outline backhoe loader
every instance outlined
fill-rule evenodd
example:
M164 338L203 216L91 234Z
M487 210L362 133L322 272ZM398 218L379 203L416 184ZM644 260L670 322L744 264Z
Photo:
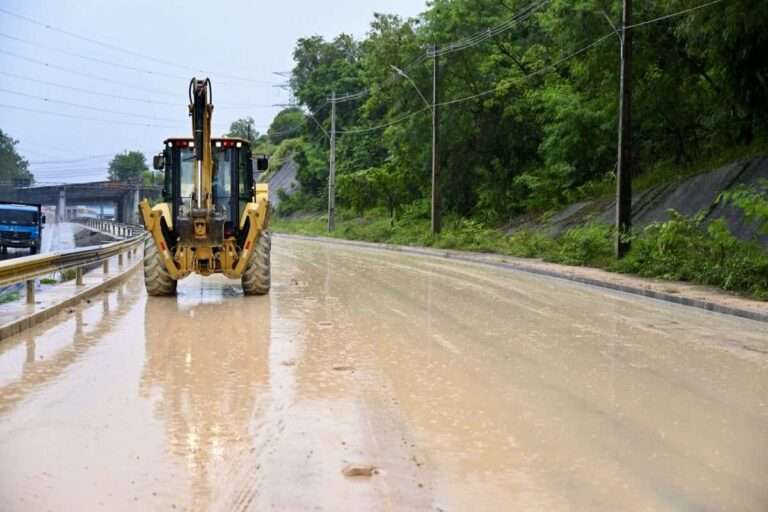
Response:
M142 221L150 236L146 239L144 254L144 274L147 293L154 296L175 295L178 281L193 272L206 276L219 272L230 278L241 279L244 295L267 295L270 287L270 235L267 230L269 218L268 188L266 184L254 183L253 163L249 141L237 138L211 138L211 119L213 110L211 81L192 78L189 87L189 113L192 123L192 137L169 138L164 141L164 151L153 158L153 168L164 171L164 183L161 202L152 206L146 198L139 205ZM265 171L268 164L266 157L260 157L256 159L257 170Z

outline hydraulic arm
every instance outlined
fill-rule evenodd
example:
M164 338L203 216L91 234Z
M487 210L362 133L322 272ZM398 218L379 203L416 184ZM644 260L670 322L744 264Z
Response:
M165 295L175 293L176 281L194 272L204 275L222 273L231 278L241 278L246 295L266 293L269 288L269 235L267 231L269 212L267 184L254 183L250 141L236 138L212 138L211 130L213 109L211 81L192 78L188 90L192 138L167 138L163 153L154 158L154 167L164 171L163 201L151 207L146 199L139 206L145 227L152 235L145 250L145 279L150 295ZM267 159L257 158L257 170L267 170Z

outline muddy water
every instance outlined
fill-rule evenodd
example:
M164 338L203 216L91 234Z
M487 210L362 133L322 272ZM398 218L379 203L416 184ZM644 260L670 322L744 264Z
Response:
M465 264L279 239L274 244L273 293L268 297L244 298L234 282L216 278L184 280L177 299L146 298L140 275L118 289L0 345L0 510L483 510L767 510L768 504L768 326L539 277ZM376 466L377 475L347 478L341 470L355 464Z

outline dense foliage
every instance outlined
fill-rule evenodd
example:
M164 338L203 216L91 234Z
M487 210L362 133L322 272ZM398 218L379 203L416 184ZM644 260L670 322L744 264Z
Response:
M379 242L495 252L574 265L587 265L646 276L708 284L768 299L768 253L755 241L736 240L722 221L706 222L703 215L687 219L671 211L669 220L634 232L632 252L619 262L613 256L613 227L599 224L582 225L553 238L541 232L519 231L508 235L500 228L520 214L548 212L573 201L609 193L615 188L620 44L610 25L619 25L621 2L600 0L545 0L531 4L524 0L434 0L417 20L377 14L363 41L343 34L329 41L317 36L298 40L291 86L308 113L290 148L298 165L299 192L282 198L274 229L313 235L326 234L326 217L305 213L326 205L331 96L337 94L337 224L333 236ZM657 185L743 157L764 154L768 146L768 51L768 3L760 0L731 0L693 9L707 2L692 0L635 2L633 102L635 184L640 188ZM429 221L431 121L432 61L425 52L434 46L444 51L440 58L441 156L444 229L437 237L430 234ZM731 189L721 197L768 231L768 184ZM505 23L521 12L526 13L516 22ZM488 26L502 28L483 35ZM460 48L447 45L464 40Z
M440 57L440 102L445 102L490 91L479 98L442 107L441 158L445 212L494 226L521 212L547 210L589 191L609 189L615 168L619 47L606 17L616 24L620 18L620 2L600 0L551 0L543 3L527 17L481 43ZM393 217L403 213L404 207L429 196L431 127L429 112L414 85L431 101L432 65L424 50L436 44L438 48L504 22L530 5L526 0L436 0L415 20L377 13L366 37L360 41L343 34L329 41L315 35L298 41L292 80L295 95L312 116L296 126L303 143L296 146L303 201L325 195L328 171L329 96L361 92L337 104L339 206L362 211L373 206L385 207ZM761 0L730 0L635 29L634 109L636 174L647 174L660 164L682 169L731 147L764 144L768 126L768 32L768 3ZM635 3L635 22L649 20L702 4L691 0L661 0ZM395 73L393 66L404 70L414 84ZM296 110L279 116L297 118ZM282 122L276 132L289 128ZM385 128L361 132L384 124Z
M17 186L27 186L33 182L33 178L32 174L28 169L28 162L17 152L15 146L19 143L0 130L0 184L4 183Z
M721 199L738 207L744 214L746 218L758 224L759 230L764 234L768 235L768 180L762 180L754 186L742 185L732 190L726 191L721 195Z
M145 174L149 173L146 160L144 154L138 151L125 151L125 152L115 155L109 164L109 179L112 181L118 181L124 183L140 183L144 181Z
M255 128L255 120L251 117L245 117L247 118L238 119L231 123L229 131L226 135L228 137L240 138L253 143L260 137L259 133Z

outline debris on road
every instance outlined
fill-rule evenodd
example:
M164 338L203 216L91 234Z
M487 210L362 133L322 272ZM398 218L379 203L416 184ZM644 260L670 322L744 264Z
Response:
M343 468L342 473L347 477L370 477L378 473L378 468L372 465L354 465L350 464Z

